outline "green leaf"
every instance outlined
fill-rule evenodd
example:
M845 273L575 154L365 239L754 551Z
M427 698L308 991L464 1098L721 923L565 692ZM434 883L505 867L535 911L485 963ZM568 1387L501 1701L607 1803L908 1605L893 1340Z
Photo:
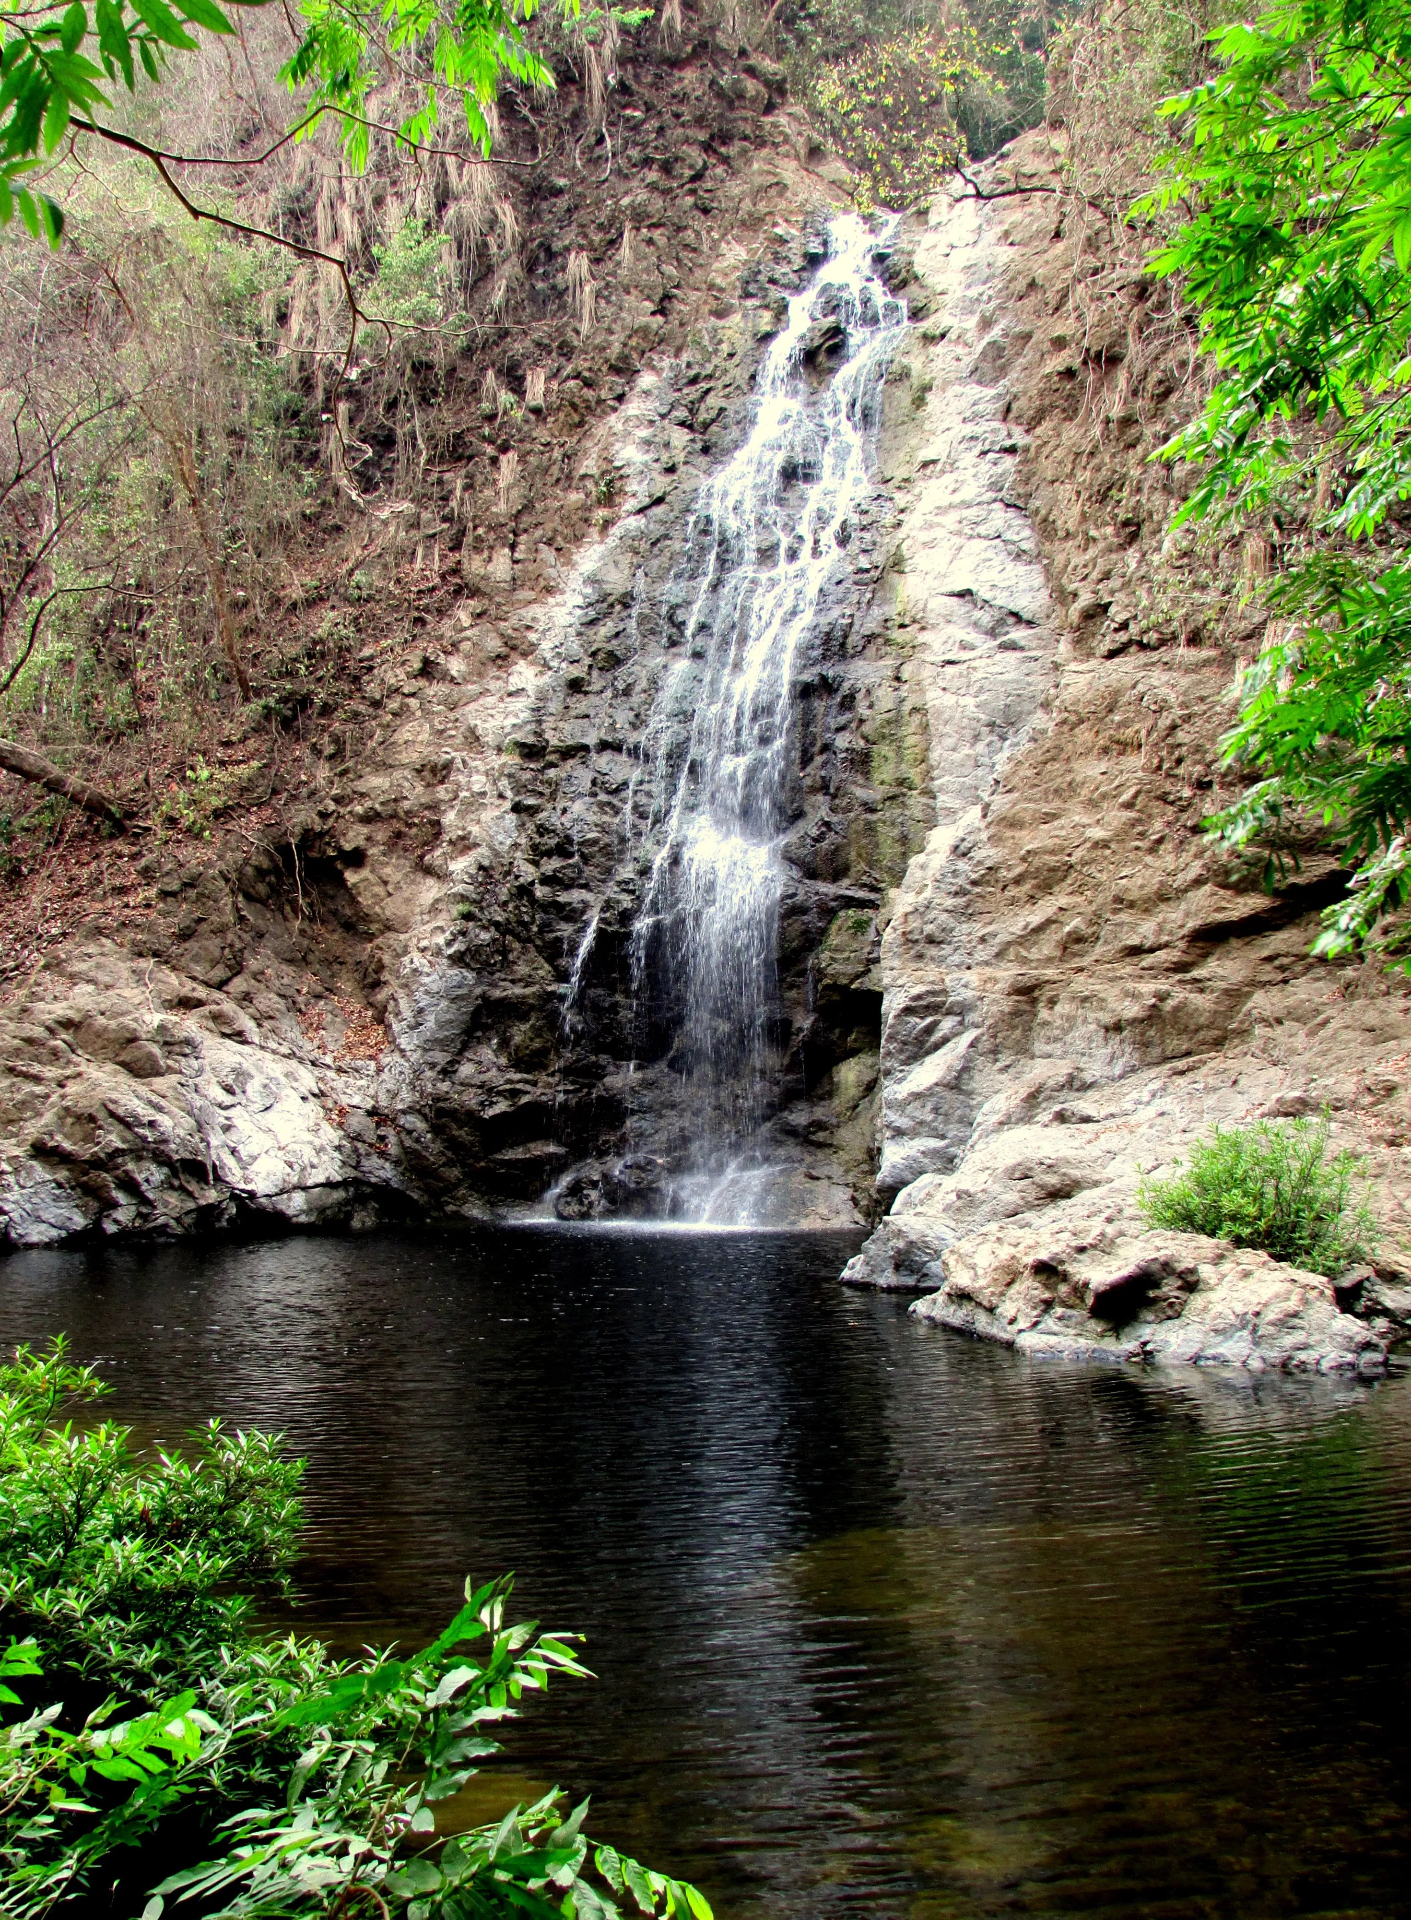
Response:
M234 33L234 26L213 0L178 0L183 14L188 21L213 33L229 35Z
M591 1802L590 1798L585 1798L573 1811L567 1820L553 1831L550 1837L549 1845L556 1848L568 1845L578 1834L588 1813Z
M130 91L135 85L135 76L129 32L120 7L111 0L95 0L95 16L100 50L111 71L120 71Z
M43 138L45 152L52 153L63 137L69 123L70 111L70 102L66 94L56 88L51 95L45 115Z
M461 1838L453 1838L447 1842L440 1855L440 1868L444 1878L449 1882L453 1882L468 1870L473 1857Z
M133 9L159 41L169 46L183 50L196 50L198 42L186 33L180 22L163 0L131 0Z
M622 1857L611 1846L601 1845L595 1849L595 1863L599 1871L618 1894L626 1894L628 1888L624 1877Z
M449 1702L472 1681L480 1678L480 1668L466 1666L459 1666L448 1670L428 1698L428 1706L439 1707Z
M278 1724L294 1727L334 1723L359 1708L388 1695L404 1684L410 1671L406 1663L384 1661L369 1672L340 1676L328 1691L289 1707L279 1717Z
M8 1647L0 1655L0 1677L37 1677L44 1671L39 1656L37 1643L32 1636L22 1641L11 1640Z
M74 0L63 16L60 29L60 40L65 52L71 54L75 52L84 39L88 31L88 22L86 10L81 0Z
M619 1856L623 1878L639 1909L647 1915L655 1914L656 1898L646 1871L636 1861L625 1856Z
M443 1875L433 1863L421 1858L413 1858L398 1872L399 1890L415 1893L427 1893L437 1891L443 1884Z
M291 1776L286 1798L286 1809L292 1810L302 1795L305 1787L316 1769L330 1750L330 1742L323 1741L308 1749L299 1757Z
M489 1848L489 1856L492 1861L498 1860L502 1853L512 1853L522 1850L519 1832L519 1817L523 1807L521 1803L516 1805L501 1819Z
M456 1615L450 1624L426 1650L423 1659L435 1659L454 1649L461 1643L482 1636L487 1629L480 1618L480 1608L491 1588L487 1588L472 1597Z
M612 1902L606 1899L588 1882L579 1880L574 1883L570 1896L576 1920L620 1920L620 1909Z

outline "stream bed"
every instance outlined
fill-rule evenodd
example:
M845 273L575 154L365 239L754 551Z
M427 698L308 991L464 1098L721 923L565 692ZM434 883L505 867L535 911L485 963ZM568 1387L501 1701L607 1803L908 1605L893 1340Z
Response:
M0 1264L0 1342L39 1341L59 1330L115 1384L107 1412L168 1441L210 1415L280 1430L308 1461L309 1534L297 1623L346 1644L434 1633L456 1607L463 1577L515 1569L520 1616L586 1632L594 1683L568 1683L530 1709L471 1794L483 1819L555 1782L593 1796L592 1831L706 1888L719 1920L960 1920L961 1915L1390 1917L1411 1913L1411 1380L1378 1385L1044 1366L909 1320L903 1299L844 1290L835 1280L855 1238L542 1226L460 1237L283 1240L255 1245L19 1254Z

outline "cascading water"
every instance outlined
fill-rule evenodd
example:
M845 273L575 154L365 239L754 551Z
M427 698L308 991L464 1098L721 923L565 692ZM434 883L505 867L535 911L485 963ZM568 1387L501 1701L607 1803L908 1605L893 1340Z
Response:
M705 1221L747 1214L766 1174L749 1145L768 1109L777 1014L777 934L793 771L796 666L825 594L847 570L857 511L871 490L870 455L887 361L907 319L904 303L887 293L874 260L886 237L855 216L838 216L828 227L828 257L807 288L789 300L787 324L770 345L758 377L758 397L748 439L701 491L687 531L685 555L673 584L687 610L681 655L662 679L627 812L628 839L650 858L630 946L634 1001L669 994L680 1014L674 1058L689 1083L696 1120L693 1162L676 1187L673 1212ZM578 949L568 1011L596 930L596 915Z

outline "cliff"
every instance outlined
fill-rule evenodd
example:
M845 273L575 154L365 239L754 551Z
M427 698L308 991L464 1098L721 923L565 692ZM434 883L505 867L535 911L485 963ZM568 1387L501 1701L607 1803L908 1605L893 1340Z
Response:
M510 182L522 202L531 333L512 328L516 404L438 422L450 458L413 530L329 499L327 532L281 648L323 685L268 771L274 805L242 807L210 846L162 833L155 848L76 835L65 870L26 874L12 891L11 998L0 1014L5 1080L0 1216L13 1243L40 1244L80 1231L185 1231L259 1220L363 1224L411 1208L464 1217L539 1197L554 1178L595 1153L621 1163L638 1045L624 1013L624 902L611 900L624 804L670 635L642 600L666 594L702 478L742 437L757 360L791 293L821 259L820 228L848 177L781 97L778 72L703 31L671 54L652 42L624 61L620 84L640 124L612 174L553 174L551 161ZM873 913L908 854L903 754L867 788L837 775L858 708L889 730L894 666L861 660L880 635L852 637L850 613L808 666L812 745L801 777L799 885L784 916L784 976L796 1019L785 1093L798 1186L821 1142L834 1179L799 1189L785 1217L856 1219L847 1181L866 1193L880 994L829 978L812 1008L814 959L844 908ZM566 987L586 924L601 922L575 1039L563 1029ZM578 254L596 277L593 321L565 333L566 261ZM474 355L453 391L480 392ZM865 586L872 563L860 537L855 570Z
M1240 587L1246 557L1166 537L1180 478L1148 457L1189 402L1192 346L1178 310L1063 186L1061 132L1042 129L903 219L884 266L913 316L888 378L876 486L797 672L768 1144L772 1224L882 1220L849 1277L934 1294L929 1311L968 1329L1093 1349L1160 1298L1167 1318L1214 1283L1210 1249L1168 1248L1143 1279L1135 1187L1217 1120L1331 1111L1335 1140L1368 1155L1387 1240L1356 1301L1309 1276L1242 1274L1236 1346L1262 1314L1289 1322L1281 1353L1357 1367L1369 1343L1341 1307L1360 1305L1379 1351L1411 1281L1397 1246L1405 1207L1407 995L1400 978L1307 956L1337 872L1315 860L1275 896L1205 844L1235 661L1259 636ZM339 607L355 665L279 839L258 821L205 858L163 845L124 867L124 918L61 925L0 1010L0 1222L12 1243L275 1222L365 1226L410 1210L464 1219L555 1192L568 1216L660 1207L698 1121L681 1089L669 991L644 1036L633 1005L629 946L643 885L622 833L673 646L672 597L700 484L742 442L762 348L822 255L821 224L849 185L758 66L701 48L672 69L666 111L724 115L712 141L675 143L576 211L603 279L594 331L564 354L543 404L523 411L510 489L477 444L415 537L437 559L432 591L406 597L407 548ZM1092 1300L1124 1285L1127 1316L1093 1328Z
M1358 1273L1347 1290L1372 1317L1405 1314L1407 994L1404 981L1370 966L1330 966L1309 956L1320 907L1338 895L1339 873L1316 859L1272 897L1252 872L1209 848L1200 826L1230 777L1218 760L1237 657L1258 642L1234 556L1165 537L1180 478L1150 460L1179 417L1190 345L1151 304L1159 289L1092 245L1091 231L1058 193L1062 135L1042 132L1019 141L980 184L1000 197L934 206L913 255L938 317L919 330L911 377L922 404L892 450L892 480L903 503L890 589L929 714L937 824L891 900L880 954L885 1006L879 1185L892 1201L888 1219L850 1270L853 1279L943 1289L922 1309L953 1324L1047 1350L1123 1348L1110 1325L1094 1324L1084 1262L1126 1249L1127 1319L1171 1277L1169 1260L1140 1277L1139 1178L1165 1170L1213 1123L1330 1112L1335 1142L1366 1156L1386 1237L1376 1274ZM1316 1358L1352 1365L1362 1341L1324 1351L1307 1335ZM1332 1307L1333 1288L1305 1275L1301 1283ZM1039 190L1008 196L1016 178Z

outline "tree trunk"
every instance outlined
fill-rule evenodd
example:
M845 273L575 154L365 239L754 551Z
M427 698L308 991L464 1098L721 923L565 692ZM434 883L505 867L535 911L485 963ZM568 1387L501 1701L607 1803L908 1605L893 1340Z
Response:
M54 764L14 742L0 738L0 767L66 798L88 811L122 821L125 810L113 796L81 779L70 776Z
M184 493L206 562L220 642L237 682L242 699L248 703L252 698L252 688L237 639L226 572L217 537L208 518L196 464L193 444L183 426L170 425L158 428L166 443L173 473Z

